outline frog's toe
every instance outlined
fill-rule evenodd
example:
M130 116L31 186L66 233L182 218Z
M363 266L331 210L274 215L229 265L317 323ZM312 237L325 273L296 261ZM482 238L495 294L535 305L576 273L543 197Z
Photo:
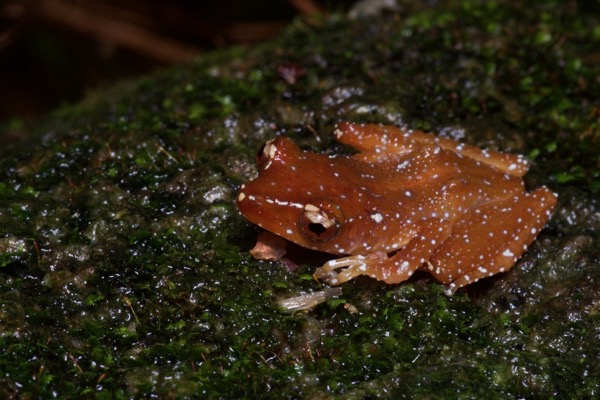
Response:
M336 284L340 284L348 281L353 279L358 276L365 274L365 267L364 263L360 265L353 265L344 269L338 273L336 278L337 282Z
M346 282L364 273L357 265L353 265L344 268L340 271L332 270L324 275L321 271L317 271L313 276L324 281L330 285L338 285Z
M446 296L450 297L451 296L455 293L458 288L455 283L451 283L448 285L444 285L444 289L443 292Z
M321 280L331 285L334 285L338 284L337 275L338 277L338 272L333 268L326 264L321 267L316 269L313 274L313 278L317 280Z
M330 261L326 263L321 267L317 269L313 275L316 279L320 279L332 285L337 285L348 281L359 275L364 274L367 269L367 264L364 256L359 255L357 256L347 257Z

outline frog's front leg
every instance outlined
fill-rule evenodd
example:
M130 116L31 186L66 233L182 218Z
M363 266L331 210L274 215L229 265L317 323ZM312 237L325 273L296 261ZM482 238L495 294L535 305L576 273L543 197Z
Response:
M436 219L429 219L416 224L415 229L415 234L404 247L389 258L386 253L380 252L371 253L366 255L357 255L329 261L315 271L314 276L315 278L324 280L330 284L335 285L343 283L361 275L366 275L389 284L398 283L406 280L422 265L427 262L433 253L451 234L451 224L447 221Z

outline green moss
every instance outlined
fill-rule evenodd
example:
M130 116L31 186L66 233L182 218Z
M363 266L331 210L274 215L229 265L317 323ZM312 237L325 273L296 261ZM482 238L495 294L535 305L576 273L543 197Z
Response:
M400 1L397 11L370 18L350 20L337 14L327 20L296 21L278 40L250 50L231 49L135 82L121 84L53 114L32 128L14 122L3 130L28 131L30 147L2 149L0 176L0 343L0 397L199 398L513 398L592 397L600 390L599 349L600 169L597 62L600 37L597 17L579 3L541 2L525 6L512 2L450 1L431 6ZM319 261L311 259L292 272L280 263L258 262L247 254L259 231L240 216L233 203L238 186L253 175L255 151L268 138L285 133L315 151L348 152L332 141L331 128L339 119L404 124L475 144L529 155L534 162L526 182L531 186L548 185L559 194L560 203L551 223L511 272L473 285L449 298L443 295L441 286L423 273L405 284L390 286L362 278L344 285L342 295L305 312L289 313L279 308L278 300L323 289L311 276ZM285 79L280 67L298 81Z

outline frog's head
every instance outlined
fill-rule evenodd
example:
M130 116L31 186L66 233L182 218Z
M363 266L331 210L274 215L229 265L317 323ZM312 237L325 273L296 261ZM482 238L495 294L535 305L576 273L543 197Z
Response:
M325 155L305 152L300 149L288 138L278 137L267 142L257 153L257 165L259 173L257 178L241 186L237 199L237 206L244 217L263 228L293 242L305 247L328 252L336 252L343 246L344 235L349 229L344 217L345 199L349 184L332 167L334 159L330 158Z

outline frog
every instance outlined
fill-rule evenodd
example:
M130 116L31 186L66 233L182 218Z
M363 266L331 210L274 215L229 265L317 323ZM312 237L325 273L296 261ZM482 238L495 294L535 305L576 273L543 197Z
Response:
M525 156L485 149L422 131L392 125L340 122L333 128L336 141L359 151L353 154L324 154L302 150L289 137L279 136L266 142L258 152L256 160L258 175L240 187L236 200L238 209L245 218L263 229L305 248L337 256L315 270L313 277L334 287L362 275L390 284L404 282L418 270L425 270L444 285L444 293L451 295L464 286L510 270L533 242L550 218L557 202L557 195L544 185L528 192L522 179L530 166Z

